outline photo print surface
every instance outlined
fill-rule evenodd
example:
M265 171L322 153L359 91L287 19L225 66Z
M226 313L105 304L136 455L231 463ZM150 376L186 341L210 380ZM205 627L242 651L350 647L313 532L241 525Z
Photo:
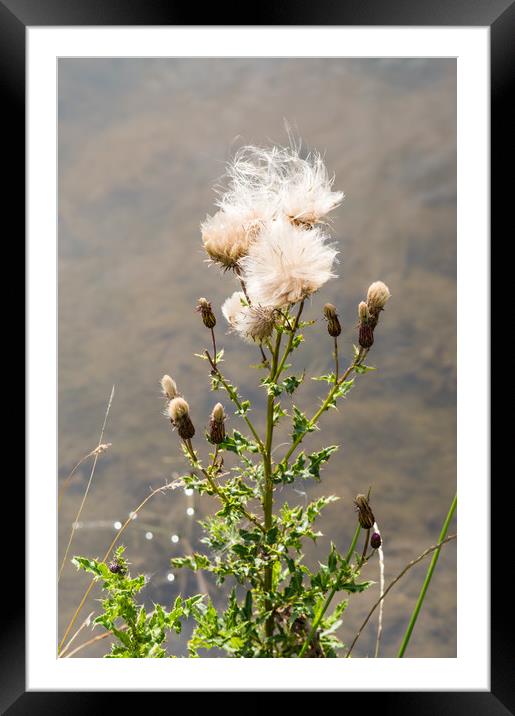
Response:
M59 642L77 657L190 655L196 648L201 657L345 657L352 646L352 658L397 657L432 556L411 567L376 609L353 647L357 633L382 592L412 560L437 543L456 490L456 61L452 59L82 59L65 58L58 61L59 475ZM456 548L452 541L444 545L404 657L456 657ZM269 405L273 413L273 434L267 446ZM118 535L118 540L105 563L101 559ZM332 389L340 388L317 417ZM89 614L91 620L68 645ZM447 533L457 532L454 516Z

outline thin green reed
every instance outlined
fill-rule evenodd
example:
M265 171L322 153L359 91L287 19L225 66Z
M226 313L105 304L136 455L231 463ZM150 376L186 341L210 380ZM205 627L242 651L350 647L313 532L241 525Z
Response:
M402 640L397 657L403 658L408 645L421 609L438 561L441 549L441 547L435 550L427 571L425 578L407 628ZM455 495L444 522L437 543L441 543L446 537L457 506L457 495Z

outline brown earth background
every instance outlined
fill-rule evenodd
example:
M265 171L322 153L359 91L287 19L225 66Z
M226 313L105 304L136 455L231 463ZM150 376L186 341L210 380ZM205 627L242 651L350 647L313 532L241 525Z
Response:
M325 469L321 483L282 488L276 498L291 502L333 493L343 498L328 507L319 524L325 536L305 551L308 562L325 558L331 538L342 551L347 547L356 522L351 500L372 485L372 505L383 534L387 584L410 559L435 542L456 485L456 62L450 59L61 59L59 63L59 480L63 480L80 458L96 446L112 384L117 385L105 437L113 446L100 460L71 553L101 557L114 534L113 522L123 521L149 491L185 468L177 440L163 416L158 381L165 371L174 376L189 402L200 435L217 396L210 393L206 364L192 355L207 346L208 336L193 308L199 295L208 296L219 316L218 341L225 349L225 371L262 415L263 397L256 372L247 366L258 361L257 350L226 334L219 306L236 287L232 278L205 264L198 224L213 209L213 187L232 151L243 143L285 143L284 118L303 138L306 146L321 150L346 199L335 213L333 227L341 252L338 274L307 307L306 316L317 320L326 300L337 304L344 326L340 350L344 360L351 357L357 306L371 281L382 278L393 292L368 362L378 369L361 377L339 411L324 415L321 432L309 437L309 446L342 445ZM169 558L202 547L197 519L215 509L211 498L189 498L180 490L155 497L122 537L134 569L152 577L144 600L170 603L178 593L192 594L204 588L195 575L180 571L168 582ZM454 657L456 653L456 551L453 543L444 549L407 657ZM386 599L382 656L395 656L428 563L412 570ZM316 322L294 364L312 375L331 370L331 344L323 321ZM68 564L59 588L59 627L61 635L89 579ZM89 463L79 470L63 502L58 526L60 559L89 474ZM339 633L348 644L378 593L377 584L368 593L352 598ZM324 384L307 380L295 400L305 411L319 402ZM356 646L355 657L373 656L376 625L375 617ZM189 628L172 640L171 651L184 655ZM208 590L217 605L223 603L223 592L207 577ZM102 656L106 641L79 656ZM379 580L376 561L366 567L366 577ZM92 598L83 611L84 617L98 605ZM228 425L241 427L235 415Z

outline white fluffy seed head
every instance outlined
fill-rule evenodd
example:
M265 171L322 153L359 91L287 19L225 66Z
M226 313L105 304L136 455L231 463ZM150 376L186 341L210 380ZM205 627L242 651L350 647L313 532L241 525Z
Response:
M165 374L160 381L163 395L170 401L178 395L177 391L177 387L175 382L169 375Z
M219 196L216 203L224 217L236 217L240 223L253 219L262 222L283 216L298 224L312 225L325 219L330 212L342 202L344 195L341 191L332 191L334 177L330 177L322 157L318 152L311 152L302 158L300 144L290 135L290 145L285 147L259 147L250 145L240 148L229 163L217 189Z
M217 188L218 196L216 204L223 212L255 212L257 218L264 220L272 218L277 208L281 158L284 151L277 147L265 148L248 145L239 149L228 163L220 184Z
M391 295L387 286L381 281L376 281L370 285L367 295L367 303L371 313L374 314L378 314L384 307Z
M330 177L321 156L317 153L310 154L305 158L301 158L297 151L291 151L285 166L280 196L280 205L283 213L293 222L302 224L313 225L325 219L327 215L341 203L344 197L342 192L332 192L332 186L334 179Z
M305 228L298 227L283 218L270 222L262 229L259 239L250 247L248 255L241 260L240 265L244 282L253 304L277 308L303 300L315 292L331 278L335 277L333 266L338 252L327 242L327 238L321 227Z
M242 338L250 342L261 342L267 339L272 333L275 323L275 312L274 308L260 305L248 304L243 292L239 291L234 293L222 304L222 312L230 326L231 330L238 333Z
M249 246L258 234L262 224L254 211L233 211L227 212L220 210L213 216L208 216L201 226L202 238L205 249L212 261L219 264L226 269L235 269L239 260L247 254Z
M183 418L189 415L189 406L187 401L180 397L176 397L172 400L171 400L168 406L168 413L170 420L174 423L180 422Z
M236 320L235 329L244 339L248 341L261 343L272 335L275 324L275 308L266 306L255 306L253 305L244 309L239 315Z

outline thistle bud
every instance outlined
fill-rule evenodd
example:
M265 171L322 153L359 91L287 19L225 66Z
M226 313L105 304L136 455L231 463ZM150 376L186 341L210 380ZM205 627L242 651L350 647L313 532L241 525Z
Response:
M377 315L383 310L385 305L391 294L386 284L380 281L376 281L370 285L367 295L367 304L372 315Z
M171 422L177 429L180 437L185 440L193 437L195 433L195 430L189 415L189 404L182 398L176 397L168 404L168 413Z
M202 319L205 326L210 329L214 328L216 324L216 318L212 310L211 303L205 298L198 298L198 304L196 310L201 313Z
M358 308L358 316L361 323L367 323L370 319L370 313L368 305L365 301L360 301Z
M225 416L224 409L221 403L217 403L213 409L210 418L210 424L209 439L214 444L220 444L225 438Z
M358 512L358 519L360 526L364 529L372 529L375 523L375 519L366 496L362 494L358 494L355 499L354 503Z
M172 400L178 395L176 383L169 375L165 374L162 378L160 382L161 382L162 393L168 400Z
M360 346L365 349L369 349L373 345L374 341L374 334L372 325L365 323L360 323L359 328L358 341Z
M375 531L371 536L370 542L371 546L373 549L377 549L381 546L382 542L382 540L381 536L379 532Z
M326 303L323 308L323 314L327 320L327 324L328 332L330 336L335 337L339 336L341 332L341 327L336 310L335 306L329 303Z
M125 574L125 569L122 564L115 559L109 563L108 567L110 572L114 574L118 574L123 575Z
M359 345L363 348L368 349L373 345L374 339L374 328L378 320L374 320L370 313L369 307L366 302L361 301L358 307L359 325L359 330L358 339Z

